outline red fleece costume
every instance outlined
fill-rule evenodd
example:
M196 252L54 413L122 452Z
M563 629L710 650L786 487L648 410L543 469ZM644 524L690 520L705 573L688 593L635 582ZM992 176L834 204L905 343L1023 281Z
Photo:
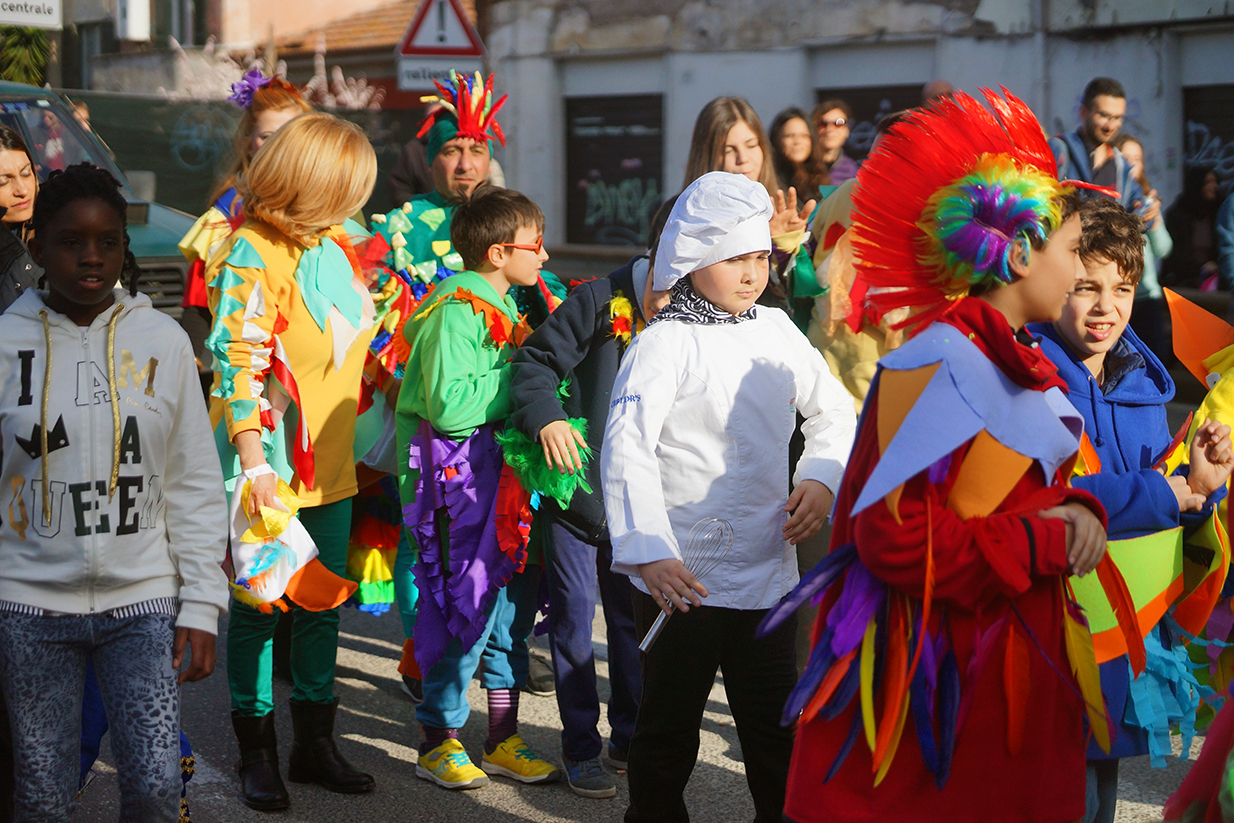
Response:
M883 500L852 517L848 514L879 459L878 389L870 394L837 502L831 549L855 542L860 560L875 577L916 600L922 597L926 565L927 523L932 527L935 584L931 631L939 632L945 611L964 690L973 689L969 667L976 631L996 623L1015 606L1032 633L1027 639L1028 678L1023 715L1027 718L1018 755L1009 754L1008 713L1003 664L1009 634L1004 627L976 680L971 707L957 734L949 781L940 792L922 758L910 711L897 753L883 782L875 789L871 752L860 738L832 780L823 782L860 708L856 700L833 721L818 717L798 728L789 783L785 817L799 823L857 821L946 821L1062 823L1082 818L1085 808L1085 742L1081 701L1071 674L1065 645L1060 580L1068 568L1063 520L1039 518L1037 512L1068 502L1081 502L1104 519L1103 509L1091 495L1068 487L1062 469L1048 481L1035 461L993 515L964 520L944 505L973 440L954 451L944 480L932 485L925 471L905 483L898 507L899 521ZM977 298L958 300L946 317L1016 384L1039 392L1060 384L1054 367L1038 350L1017 342L1002 315ZM828 615L824 607L815 628L816 642ZM1013 613L1007 625L1021 626Z

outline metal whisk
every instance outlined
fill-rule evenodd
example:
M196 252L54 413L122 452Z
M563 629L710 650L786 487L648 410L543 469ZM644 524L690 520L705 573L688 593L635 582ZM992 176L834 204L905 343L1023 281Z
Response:
M731 551L733 540L733 529L727 521L713 518L706 518L695 524L691 531L686 545L682 550L682 559L686 568L701 583L705 584L704 578L712 572ZM668 612L661 611L638 648L647 653L661 633L674 607L670 603Z

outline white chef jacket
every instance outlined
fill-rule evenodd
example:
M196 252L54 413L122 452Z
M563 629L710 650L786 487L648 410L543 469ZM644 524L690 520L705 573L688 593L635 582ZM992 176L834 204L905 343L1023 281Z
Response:
M805 450L792 481L817 480L836 493L854 440L856 420L851 396L831 373L824 360L782 310L759 306L753 319L734 324L708 325L669 320L651 325L636 337L617 372L601 455L601 473L614 557L612 570L630 575L635 586L646 593L637 565L681 556L693 526L703 519L718 518L732 525L734 543L726 558L700 581L710 592L703 605L749 610L770 608L798 582L796 550L783 536L789 487L788 452L798 409L804 417Z

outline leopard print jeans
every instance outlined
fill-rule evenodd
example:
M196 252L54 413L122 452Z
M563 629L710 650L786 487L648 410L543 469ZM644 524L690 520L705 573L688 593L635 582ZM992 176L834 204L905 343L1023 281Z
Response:
M78 786L83 694L87 660L92 658L112 735L111 746L119 778L122 821L177 821L180 795L179 692L172 660L174 618L162 614L122 617L103 615L30 615L0 611L0 680L12 728L16 782L14 803L15 821L60 823L71 818Z

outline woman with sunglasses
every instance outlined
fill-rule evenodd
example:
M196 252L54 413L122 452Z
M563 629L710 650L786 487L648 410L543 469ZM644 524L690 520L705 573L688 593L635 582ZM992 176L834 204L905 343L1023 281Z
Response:
M844 153L843 148L851 133L853 113L850 104L836 97L819 102L812 111L812 120L817 133L823 160L829 171L831 185L837 185L856 176L858 169L858 163Z

